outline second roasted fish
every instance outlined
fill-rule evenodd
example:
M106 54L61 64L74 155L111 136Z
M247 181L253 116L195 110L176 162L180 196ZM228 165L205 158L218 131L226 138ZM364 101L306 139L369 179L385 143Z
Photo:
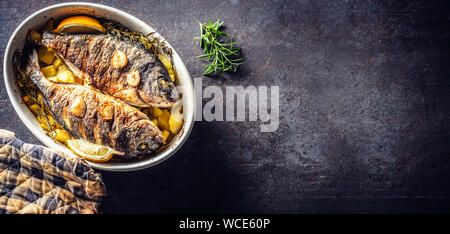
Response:
M106 35L68 34L57 34L44 32L40 44L48 48L54 49L56 53L76 76L83 78L88 84L92 85L96 88L124 101L134 106L146 107L151 106L166 108L174 106L178 101L178 95L175 85L171 80L165 67L155 56L155 55L140 45L121 40L111 36Z
M32 50L26 70L29 75L31 80L41 92L45 103L54 115L56 121L75 137L84 139L93 143L104 145L125 153L125 158L133 158L153 152L165 143L162 133L146 115L135 108L128 105L123 102L102 93L81 85L55 83L46 79L40 70L36 51Z

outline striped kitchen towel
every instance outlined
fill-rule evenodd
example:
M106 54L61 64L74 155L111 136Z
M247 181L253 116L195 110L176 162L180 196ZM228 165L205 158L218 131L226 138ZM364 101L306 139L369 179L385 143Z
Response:
M79 158L75 158L42 146L29 144L23 142L15 137L13 133L0 129L0 214L5 213L27 213L38 214L42 213L53 214L78 213L98 213L98 207L102 197L106 196L106 189L100 175L93 170L84 159Z

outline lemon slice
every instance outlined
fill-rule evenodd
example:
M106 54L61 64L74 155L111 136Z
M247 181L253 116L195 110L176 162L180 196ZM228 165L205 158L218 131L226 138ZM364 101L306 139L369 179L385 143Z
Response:
M124 155L123 154L123 153L115 150L109 147L95 144L84 140L78 139L74 140L67 140L66 142L69 148L77 155L87 160L95 162L105 162L111 159L114 154Z
M104 27L101 25L99 21L93 18L85 16L73 16L65 19L61 21L55 30L56 32L67 33L95 33L99 32L104 33L105 31Z

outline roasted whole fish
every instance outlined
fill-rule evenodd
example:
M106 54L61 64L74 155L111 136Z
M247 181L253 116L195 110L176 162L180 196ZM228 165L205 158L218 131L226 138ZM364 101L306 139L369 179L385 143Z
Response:
M56 54L75 75L85 80L86 83L96 88L128 103L129 105L144 107L152 106L165 108L169 108L177 104L178 98L175 84L171 80L165 67L156 57L153 53L147 50L141 45L117 39L115 37L102 34L98 35L80 34L56 34L48 32L44 32L40 44L48 48L54 49Z
M43 95L44 102L54 115L56 121L68 131L76 138L81 138L96 144L104 145L125 153L124 158L133 158L150 153L156 150L165 143L162 133L146 115L135 108L125 103L110 96L82 85L57 83L47 80L40 70L37 54L34 49L30 56L26 70L29 75L31 80Z

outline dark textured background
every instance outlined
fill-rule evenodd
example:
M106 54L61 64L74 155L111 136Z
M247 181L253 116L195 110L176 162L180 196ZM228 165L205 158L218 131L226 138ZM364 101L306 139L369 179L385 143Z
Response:
M449 6L443 1L246 1L99 1L137 16L161 33L174 47L182 57L192 77L200 77L202 72L201 61L195 57L201 52L193 38L199 34L197 19L204 22L209 18L225 20L227 28L243 51L246 61L239 73L227 74L220 78L204 78L203 85L244 85L280 85L280 127L275 133L259 133L259 122L196 122L190 138L177 154L162 164L142 171L123 173L101 172L110 194L103 202L103 213L167 213L204 212L235 213L248 212L277 213L348 213L450 212L450 188L450 113ZM3 55L8 39L18 24L32 13L58 1L1 1L0 18L0 54ZM15 131L20 138L28 142L39 143L21 122L10 104L2 81L0 91L0 128Z

